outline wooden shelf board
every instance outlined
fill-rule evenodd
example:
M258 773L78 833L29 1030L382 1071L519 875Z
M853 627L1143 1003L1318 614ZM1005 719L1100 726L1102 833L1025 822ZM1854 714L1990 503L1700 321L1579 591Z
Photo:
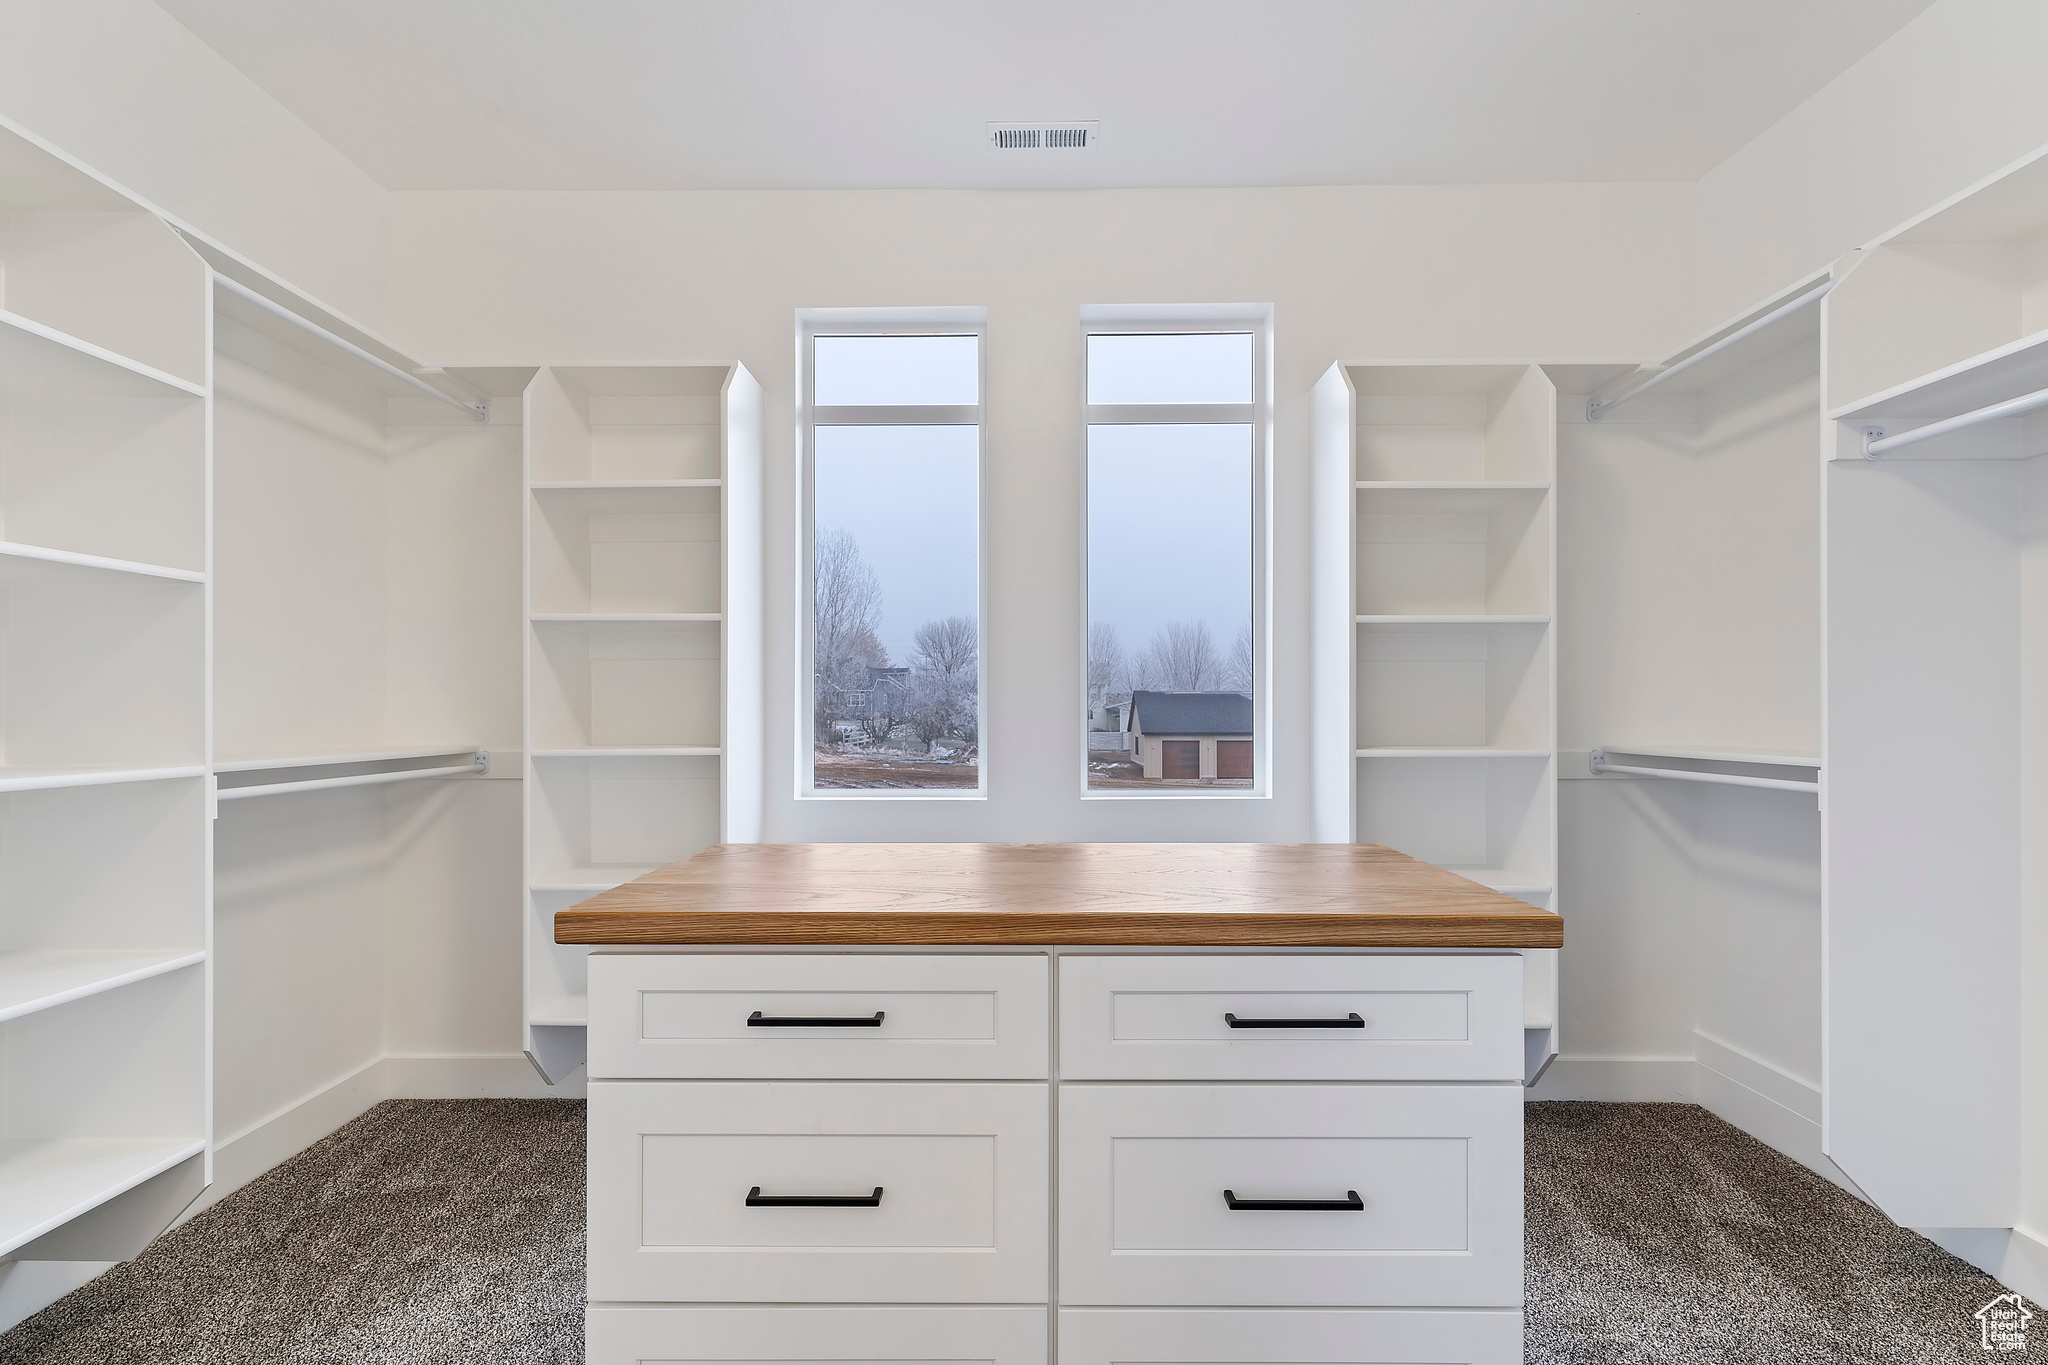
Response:
M528 619L537 624L560 623L572 624L591 623L716 623L722 620L722 613L530 613Z
M1885 418L1937 420L1970 411L2048 387L2048 330L2043 330L1830 411L1829 419L1848 422Z
M203 777L206 771L205 766L196 764L135 769L86 767L0 767L0 793Z
M0 1257L206 1149L204 1139L61 1139L0 1139Z
M1471 626L1494 625L1547 625L1552 618L1547 614L1365 614L1355 617L1357 625L1464 625Z
M0 310L0 396L35 399L88 401L97 399L166 397L173 393L203 397L206 388L9 311Z
M535 875L529 884L531 890L598 893L609 890L658 870L663 864L638 864L634 865L593 865L548 869Z
M544 1026L587 1026L588 1014L588 999L586 995L574 995L557 1000L536 1010L528 1019L529 1025Z
M460 756L480 752L482 746L460 744L357 751L340 751L321 754L248 757L216 760L213 766L215 773L229 773L361 764L420 759L441 756Z
M715 758L721 756L722 750L716 746L614 746L606 747L549 748L533 750L530 756L535 759L630 758L635 757L668 757Z
M1468 758L1530 760L1551 758L1551 750L1477 746L1412 747L1378 746L1357 749L1355 756L1360 759L1420 758L1425 759L1463 759Z
M0 541L0 583L31 583L131 582L138 579L204 584L207 576L202 572L67 551L20 543Z
M79 950L62 949L0 952L0 1022L205 962L205 950Z

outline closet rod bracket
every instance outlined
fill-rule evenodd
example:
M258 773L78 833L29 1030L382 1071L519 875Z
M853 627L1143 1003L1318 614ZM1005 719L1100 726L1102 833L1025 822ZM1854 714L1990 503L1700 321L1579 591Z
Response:
M1866 460L1878 460L1882 452L1872 450L1873 443L1883 439L1887 433L1882 425L1864 425L1861 430L1861 453Z

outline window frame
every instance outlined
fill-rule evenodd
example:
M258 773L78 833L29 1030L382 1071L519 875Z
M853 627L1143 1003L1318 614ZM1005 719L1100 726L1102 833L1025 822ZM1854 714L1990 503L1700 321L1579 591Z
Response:
M987 530L987 327L984 307L885 309L800 309L797 313L797 408L796 663L794 795L798 801L986 800L989 788L987 620L988 616ZM815 463L817 426L974 426L976 430L976 478L977 784L971 788L890 789L816 788L814 780L815 726ZM820 336L970 336L977 340L977 404L969 405L816 405L814 343Z
M1080 672L1079 781L1082 799L1109 801L1269 800L1273 791L1272 695L1270 658L1273 389L1273 307L1269 304L1138 307L1083 306L1080 321ZM1091 627L1089 546L1093 530L1089 502L1090 427L1097 425L1226 425L1250 425L1252 432L1252 551L1253 785L1249 788L1186 787L1156 790L1094 789L1088 785L1088 639ZM1246 404L1090 404L1088 400L1088 346L1096 335L1164 335L1193 333L1251 333L1253 344L1253 400Z

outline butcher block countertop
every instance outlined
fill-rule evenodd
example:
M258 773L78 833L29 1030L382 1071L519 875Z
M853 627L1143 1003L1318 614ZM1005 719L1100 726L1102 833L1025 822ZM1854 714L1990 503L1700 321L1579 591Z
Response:
M1561 917L1382 846L1325 844L721 844L557 913L554 934L558 943L606 945L1065 945L1449 948L1556 948L1563 942Z

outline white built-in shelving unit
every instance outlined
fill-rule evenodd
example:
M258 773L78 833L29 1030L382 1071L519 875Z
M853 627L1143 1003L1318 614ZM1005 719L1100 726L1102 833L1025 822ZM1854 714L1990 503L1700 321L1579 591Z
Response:
M1319 839L1385 844L1546 908L1557 910L1555 392L1543 370L1532 364L1386 364L1334 365L1314 391L1317 554L1314 559L1316 822ZM1556 1051L1556 953L1529 952L1526 1026L1532 1070Z
M545 1078L558 1083L583 1063L587 949L552 942L554 912L717 842L758 840L763 802L761 387L742 366L726 365L547 367L526 388L526 824L525 993L528 1055Z
M1921 1227L2012 1227L2020 1210L2023 982L2043 969L2020 924L2048 896L2048 730L2048 458L2048 160L2040 153L1840 261L1825 320L1827 681L1825 846L1828 1152L1895 1221Z
M0 1258L110 1260L135 1255L208 1180L211 1137L211 829L208 817L209 449L208 268L163 221L32 140L0 130Z

